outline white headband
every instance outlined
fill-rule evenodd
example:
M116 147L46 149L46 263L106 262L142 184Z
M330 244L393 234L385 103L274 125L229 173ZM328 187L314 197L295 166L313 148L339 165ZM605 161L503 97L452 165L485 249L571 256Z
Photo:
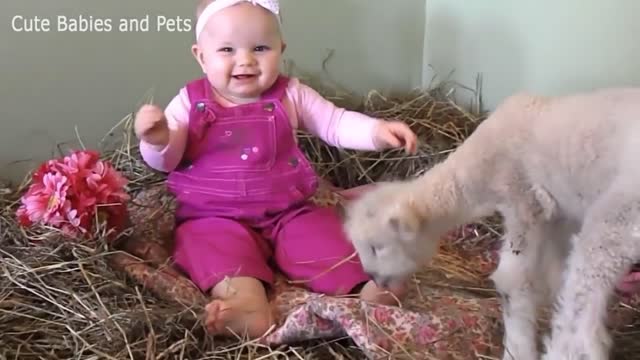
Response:
M203 11L197 20L196 27L196 39L198 39L205 25L211 16L223 9L241 2L246 1L253 3L254 5L258 5L273 13L278 19L280 22L279 11L279 0L217 0L208 4Z

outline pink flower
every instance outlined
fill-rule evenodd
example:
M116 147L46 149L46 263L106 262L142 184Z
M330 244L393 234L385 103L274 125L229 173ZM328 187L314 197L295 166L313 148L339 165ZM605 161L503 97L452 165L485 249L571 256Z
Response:
M396 342L400 343L404 343L407 339L407 333L399 329L396 329L392 335L392 336L395 341Z
M424 325L419 328L417 334L417 341L421 344L426 344L430 343L434 341L437 334L437 333L432 327L428 325Z
M373 342L381 348L388 351L391 350L392 346L391 340L386 336L384 335L380 335L382 336L377 337L377 339Z
M61 224L64 218L61 212L67 201L68 182L66 177L61 174L53 174L49 173L44 175L41 183L34 183L25 196L22 197L21 201L23 205L18 211L19 217L22 224L44 223L48 223L53 226Z
M385 324L389 322L392 318L390 310L382 307L376 307L373 312L373 316L376 321L381 324Z
M350 328L352 323L353 323L353 320L345 316L346 317L340 317L338 321L343 328L346 329Z
M309 323L310 320L309 315L307 311L299 311L298 313L294 315L294 319L295 319L297 324L301 325L305 325Z
M327 319L321 318L318 317L316 320L316 325L319 331L326 331L334 327L334 323L331 321Z
M65 157L46 161L33 173L31 186L21 199L22 206L16 211L19 222L24 226L31 226L35 224L51 226L61 229L64 233L69 235L90 234L96 215L100 221L105 221L108 228L118 230L125 224L127 212L125 203L129 198L124 188L128 181L112 167L110 163L99 159L99 154L94 151L77 151Z
M470 315L466 314L468 315L463 315L463 323L468 327L476 326L478 322L478 318L472 315Z

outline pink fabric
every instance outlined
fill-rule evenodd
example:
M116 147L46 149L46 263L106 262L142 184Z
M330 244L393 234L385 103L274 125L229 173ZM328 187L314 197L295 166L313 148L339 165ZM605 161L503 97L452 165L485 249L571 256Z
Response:
M347 110L336 106L310 87L301 83L297 78L291 78L286 90L286 97L282 100L291 124L294 129L304 130L318 137L333 146L361 150L376 150L373 140L374 128L378 124L378 120L357 112ZM184 86L170 102L165 110L170 130L170 143L165 147L158 147L141 141L140 146L141 155L148 165L157 170L167 172L172 170L178 165L185 150L189 115L191 108L186 88ZM231 107L236 106L214 92L215 100L225 107Z
M353 254L354 250L342 232L341 222L334 208L320 207L309 205L288 213L271 223L253 224L221 218L205 218L188 221L177 228L174 255L175 264L189 275L198 288L205 292L226 277L244 276L257 278L270 285L274 285L274 270L270 265L267 259L274 259L279 271L294 281L314 292L330 295L342 295L350 293L356 286L371 279L364 272L357 257L344 261ZM212 236L211 229L215 229L216 236Z
M275 244L275 260L281 273L291 280L299 282L313 292L330 295L342 295L350 293L358 285L370 280L369 276L365 273L352 245L347 239L342 226L341 220L334 207L320 207L310 204L307 210L298 213L281 226L278 232L274 234Z
M640 265L635 264L631 270L625 275L621 281L617 284L616 289L622 296L629 297L640 293Z
M316 208L310 200L317 190L320 181L317 174L296 143L289 117L281 100L285 95L289 79L281 76L274 86L261 96L260 101L233 107L224 107L215 100L207 78L191 81L187 86L188 99L194 106L190 111L187 131L188 137L180 163L168 176L168 187L177 199L176 219L177 223L174 256L177 266L183 269L201 290L207 291L225 277L250 276L272 284L274 275L267 262L273 258L279 270L294 280L303 280L312 291L333 294L346 294L359 284L369 280L358 260L343 261L355 252L342 230L341 221L333 208Z
M252 277L263 281L268 284L273 283L273 273L265 261L271 254L270 245L248 226L240 222L224 218L208 217L188 221L177 227L175 235L175 244L173 255L176 266L187 274L196 286L205 293L226 277ZM212 229L215 229L216 236L212 236Z
M203 78L189 83L188 88L190 100L196 106L191 110L187 128L188 138L180 164L169 173L167 181L168 187L178 200L176 215L179 221L202 217L222 217L238 219L262 219L268 214L273 216L307 200L317 190L319 179L314 169L296 143L288 117L282 102L287 84L287 79L283 76L259 101L233 107L224 107L211 99L213 95L207 79Z

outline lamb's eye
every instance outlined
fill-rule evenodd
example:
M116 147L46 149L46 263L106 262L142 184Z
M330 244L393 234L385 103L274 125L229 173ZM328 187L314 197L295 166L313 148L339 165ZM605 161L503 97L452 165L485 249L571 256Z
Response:
M370 246L372 247L370 247L373 254L376 255L379 249L379 247L372 245Z

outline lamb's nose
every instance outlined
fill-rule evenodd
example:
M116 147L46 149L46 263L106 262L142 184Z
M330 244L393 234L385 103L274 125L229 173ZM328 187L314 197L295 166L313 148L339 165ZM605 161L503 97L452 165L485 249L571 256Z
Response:
M365 272L369 277L371 279L377 284L377 282L378 274L374 271L365 270Z
M391 278L389 277L381 276L375 272L369 271L367 271L367 273L377 286L381 288L385 288L389 286L391 282Z
M391 278L389 277L384 277L378 276L374 280L378 287L383 288L388 288L391 282Z

